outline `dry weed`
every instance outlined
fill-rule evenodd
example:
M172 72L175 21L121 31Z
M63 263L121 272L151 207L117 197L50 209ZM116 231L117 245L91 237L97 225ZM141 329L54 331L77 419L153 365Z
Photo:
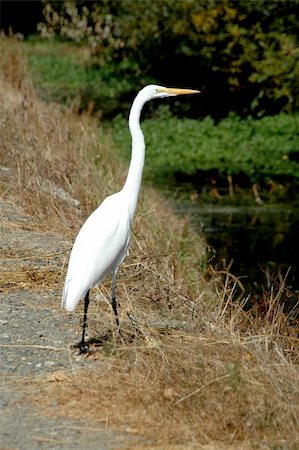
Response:
M92 352L86 357L102 360L101 371L91 370L70 371L47 379L29 380L33 392L32 399L44 413L74 417L86 417L148 438L153 448L221 448L277 448L294 449L298 446L299 410L298 330L289 324L289 318L280 308L277 294L269 298L267 312L257 317L232 300L238 281L228 275L223 285L215 272L210 282L204 281L204 242L188 228L188 223L175 217L167 204L150 188L144 187L134 225L130 253L120 273L118 287L121 321L121 336L114 335L110 305L104 299L109 298L110 284L108 279L93 294L100 302L92 301L89 326ZM56 105L46 105L41 103L28 83L24 83L24 64L18 50L12 59L16 44L5 41L2 62L5 67L0 76L0 94L6 106L1 113L1 130L3 134L1 162L6 174L2 187L2 195L16 199L31 217L33 229L54 231L65 236L71 243L83 220L105 196L121 187L125 176L123 166L113 158L113 148L110 137L99 131L93 118L76 116ZM65 268L55 265L30 273L13 271L1 273L3 285L9 280L11 289L25 285L27 289L62 286Z
M193 443L194 447L215 442L231 445L242 442L258 442L268 448L278 442L288 442L295 446L298 427L298 410L299 400L297 367L282 361L275 363L269 354L256 356L258 352L250 351L247 344L234 344L228 339L218 340L213 336L193 334L171 330L161 332L145 327L131 327L127 323L124 327L125 334L119 342L103 336L100 353L96 357L102 359L101 373L94 371L70 373L62 383L49 383L45 381L39 383L40 396L57 402L56 414L74 417L88 417L92 420L104 421L112 427L132 431L154 441L159 448L168 448L168 444L186 446ZM45 412L50 413L52 407L49 402L45 407Z

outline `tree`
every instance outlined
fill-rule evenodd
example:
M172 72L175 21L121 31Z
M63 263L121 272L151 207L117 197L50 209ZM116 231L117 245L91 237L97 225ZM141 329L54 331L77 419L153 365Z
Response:
M272 1L256 0L256 2L223 0L169 0L161 2L152 0L130 1L101 0L97 2L78 1L74 2L53 2L46 4L44 11L45 19L39 28L42 35L52 36L56 34L79 43L88 44L92 51L92 67L99 67L104 75L118 74L120 79L126 78L128 82L120 94L125 94L148 81L153 81L168 84L201 87L205 94L203 98L205 113L220 117L225 116L232 109L241 114L263 115L276 113L283 110L292 112L298 108L299 55L297 19L298 0Z

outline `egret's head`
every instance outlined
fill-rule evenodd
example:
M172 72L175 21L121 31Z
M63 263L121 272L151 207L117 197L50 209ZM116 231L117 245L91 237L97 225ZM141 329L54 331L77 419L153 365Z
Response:
M198 90L189 89L173 88L169 88L157 85L148 85L140 92L143 92L145 96L149 99L158 98L181 95L189 94L193 94L200 93L200 91Z

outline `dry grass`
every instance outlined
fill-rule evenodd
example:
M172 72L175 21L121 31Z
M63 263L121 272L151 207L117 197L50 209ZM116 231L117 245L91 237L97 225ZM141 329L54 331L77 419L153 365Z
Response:
M263 316L247 312L232 300L236 282L229 274L223 283L214 272L209 283L204 280L204 242L188 228L188 223L177 219L164 201L151 189L144 187L134 224L130 254L123 265L118 284L122 330L120 337L111 333L111 311L105 302L92 304L90 328L94 334L94 352L86 357L102 360L101 370L69 371L62 376L28 381L34 392L33 401L47 414L89 418L149 439L147 447L164 449L227 448L296 449L299 444L299 400L298 329L282 311L279 300L284 287L283 281L278 291L273 291L265 299ZM0 75L0 95L4 108L1 112L1 130L3 134L0 159L7 175L2 185L2 194L22 204L32 219L31 229L58 232L71 243L83 220L106 195L120 188L124 181L125 173L123 166L113 158L113 147L109 138L100 131L91 117L78 117L56 105L45 105L38 100L24 73L24 67L16 42L2 42L2 71ZM33 280L21 271L8 274L18 287L23 281L29 289L62 285L65 270L54 265L52 269L42 268ZM93 292L103 299L109 297L109 279Z

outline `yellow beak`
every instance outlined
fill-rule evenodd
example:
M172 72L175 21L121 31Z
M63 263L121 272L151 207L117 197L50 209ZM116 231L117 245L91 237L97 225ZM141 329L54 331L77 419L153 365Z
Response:
M171 88L162 87L160 90L160 92L164 92L171 95L179 95L192 94L196 94L202 92L198 90L189 89Z

